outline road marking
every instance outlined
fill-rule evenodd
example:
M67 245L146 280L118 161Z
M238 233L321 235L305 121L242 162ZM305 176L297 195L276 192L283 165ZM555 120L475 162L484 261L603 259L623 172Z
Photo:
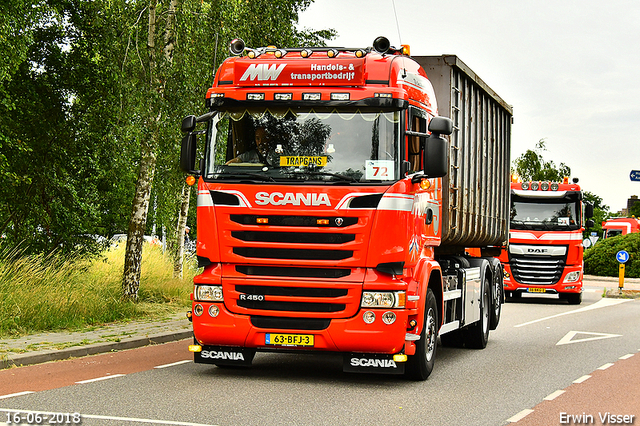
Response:
M616 299L604 298L591 305L578 309L542 318L524 323L513 326L516 328L521 327L543 321L549 319L555 318L566 315L583 312L595 309L607 307L617 305L626 302L632 301L634 299Z
M597 369L599 370L605 370L614 365L613 363L607 363Z
M533 412L535 410L530 409L526 409L524 410L523 410L519 413L508 419L507 418L507 422L514 423L522 419Z
M190 358L189 360L185 360L172 363L158 366L153 367L156 369L160 369L174 366L192 362L192 361Z
M163 420L139 418L118 417L112 416L92 415L80 414L82 419L94 419L131 422L166 425L187 426L214 426L216 425L186 422ZM43 415L46 414L60 414L53 412L47 412L27 410L21 410L30 413ZM18 411L15 409L8 409L0 408L0 412L13 412ZM4 425L1 422L0 425Z
M24 391L22 392L21 392L10 394L0 396L0 399L5 399L14 397L21 396L29 394L34 393L33 391Z
M613 334L599 333L589 332L573 331L569 331L561 340L556 343L556 345L562 345L590 341L610 338L617 337L621 337L621 335ZM579 338L579 339L572 340L577 334L582 334L596 336L596 337Z
M635 355L633 354L629 354L622 356L618 359L622 360L630 358Z
M96 382L113 378L120 377L124 376L124 374L113 374L115 375L110 375L102 377L91 379L76 382L76 384L84 384Z
M553 400L564 393L566 392L563 390L558 390L556 391L544 398L544 400L550 401Z
M577 384L581 383L585 381L591 377L590 375L585 375L575 380L573 383Z

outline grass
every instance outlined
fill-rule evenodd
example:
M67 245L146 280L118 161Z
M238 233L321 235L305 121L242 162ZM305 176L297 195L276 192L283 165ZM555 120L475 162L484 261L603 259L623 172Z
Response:
M137 302L127 301L121 297L122 273L124 262L124 245L108 249L99 259L67 258L56 256L18 256L14 253L0 253L0 337L14 336L38 332L67 329L74 330L112 322L164 318L190 305L189 295L192 290L192 279L196 272L196 265L189 261L185 262L184 279L174 279L172 262L168 255L163 255L161 248L144 245L140 285Z

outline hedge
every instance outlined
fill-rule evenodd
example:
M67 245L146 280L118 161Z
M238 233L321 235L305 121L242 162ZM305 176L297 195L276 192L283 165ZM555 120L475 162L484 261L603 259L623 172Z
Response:
M629 260L625 263L625 277L632 278L640 278L640 233L632 233L634 234L621 235L598 241L593 247L585 250L584 254L585 274L600 276L608 276L617 277L619 273L619 263L616 258L616 253L622 250L627 251L630 256Z

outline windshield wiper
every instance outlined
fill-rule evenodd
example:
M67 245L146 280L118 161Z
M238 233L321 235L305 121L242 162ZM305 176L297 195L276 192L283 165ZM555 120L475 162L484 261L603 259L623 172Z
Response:
M263 175L257 173L245 172L236 173L222 172L214 173L215 176L221 176L242 179L243 176L251 177L252 178L256 178L263 181L277 182L271 176Z
M315 175L330 176L338 178L341 180L346 181L357 183L358 182L355 178L351 176L347 176L335 173L328 172L324 171L313 170L305 169L306 170L293 171L290 173L301 175Z

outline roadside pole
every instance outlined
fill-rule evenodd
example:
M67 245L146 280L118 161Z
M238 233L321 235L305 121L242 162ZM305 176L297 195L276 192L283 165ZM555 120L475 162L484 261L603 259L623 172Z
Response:
M621 295L624 285L625 263L629 260L629 254L626 250L621 250L616 254L616 258L619 263L619 291Z

